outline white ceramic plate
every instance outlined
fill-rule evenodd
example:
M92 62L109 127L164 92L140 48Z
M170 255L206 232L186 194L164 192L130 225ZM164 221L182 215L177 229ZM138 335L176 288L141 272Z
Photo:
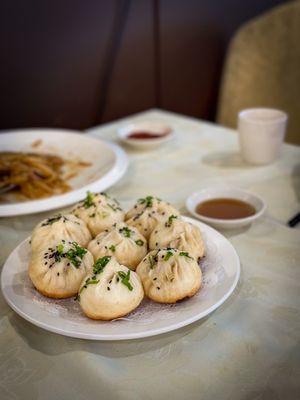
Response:
M35 325L50 331L67 336L95 340L118 340L139 338L156 335L177 329L187 325L206 316L222 304L232 293L239 279L240 269L239 259L235 250L226 238L216 231L208 226L191 218L184 217L185 220L192 223L201 229L206 243L206 256L201 265L204 281L202 289L192 298L173 305L163 305L146 300L133 312L125 318L121 318L110 322L97 321L91 320L84 316L78 303L73 298L62 300L49 299L39 294L33 287L28 277L27 271L30 254L29 239L21 243L9 256L3 268L1 278L1 289L8 304L21 316Z
M26 130L13 131L0 134L0 151L12 151L33 152L54 154L70 160L77 160L91 162L91 166L81 168L77 176L68 181L73 190L64 194L50 197L45 199L19 202L12 202L4 204L0 204L0 217L7 216L12 216L39 212L67 206L76 202L85 197L87 190L94 191L102 191L111 186L121 178L127 169L128 161L126 154L120 147L114 144L82 134L67 130L45 129L30 129ZM41 139L43 142L37 147L32 147L32 144Z
M242 227L250 224L262 216L266 210L266 204L260 197L252 193L239 188L227 186L218 186L214 187L209 187L201 190L190 195L186 201L186 207L191 214L198 219L216 228L225 229L233 229ZM199 214L195 211L198 204L207 200L215 199L216 198L230 198L245 201L254 207L257 212L253 215L245 218L233 219L232 220L226 219L220 219L203 216Z
M152 122L143 121L141 122L133 123L122 127L118 130L117 134L119 139L124 143L130 146L141 150L152 149L157 147L169 141L174 138L175 134L171 127L168 125ZM164 132L170 131L168 135L150 139L129 139L128 136L133 133L138 131L144 131L152 133L159 134L158 135Z

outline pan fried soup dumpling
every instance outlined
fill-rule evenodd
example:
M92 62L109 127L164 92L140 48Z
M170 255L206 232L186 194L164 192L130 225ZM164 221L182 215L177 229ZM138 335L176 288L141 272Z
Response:
M128 211L125 218L125 222L129 225L136 227L147 240L148 240L151 233L156 226L158 222L162 222L167 220L170 215L180 215L179 211L172 206L168 203L162 200L152 196L147 196L147 197L139 199L132 209Z
M181 251L177 249L167 248L168 249L154 250L149 253L138 266L136 271L141 278L146 296L155 301L161 303L174 303L187 297L192 297L200 288L202 280L202 273L195 259L186 252Z
M190 256L194 257L198 262L204 255L205 248L200 229L176 216L171 215L167 221L157 224L150 237L149 242L149 247L151 250L156 249L170 247L179 249L179 250L188 252Z
M75 241L81 246L85 247L91 239L91 235L84 221L81 220L72 214L61 215L63 214L57 214L39 223L35 228L31 236L31 247L33 251L38 251L54 245L62 239L69 241Z
M88 192L86 199L77 204L72 211L73 214L84 221L87 225L93 236L93 237L111 226L117 222L123 222L125 214L117 201L109 196L105 193L94 193Z
M110 320L127 315L139 305L144 296L144 291L139 276L133 271L118 263L115 257L105 256L95 262L92 273L86 276L81 285L77 298L84 313L90 318L98 320Z
M29 266L29 275L32 282L36 289L42 294L48 297L57 298L65 298L76 295L83 279L92 269L94 261L91 253L84 248L73 242L62 240L54 246L52 245L41 251L33 252Z
M93 255L95 260L106 255L114 256L120 264L122 264L133 270L135 270L137 266L147 253L147 242L146 240L135 227L132 227L122 222L114 224L111 228L107 229L96 236L96 238L89 243L88 248Z

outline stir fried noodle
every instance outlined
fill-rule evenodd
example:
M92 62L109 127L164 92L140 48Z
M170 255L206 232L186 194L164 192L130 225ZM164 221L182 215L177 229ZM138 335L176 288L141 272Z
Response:
M4 191L10 189L17 191L27 199L38 199L64 193L72 189L62 176L62 169L66 162L61 157L52 155L32 153L10 152L0 152L0 190Z

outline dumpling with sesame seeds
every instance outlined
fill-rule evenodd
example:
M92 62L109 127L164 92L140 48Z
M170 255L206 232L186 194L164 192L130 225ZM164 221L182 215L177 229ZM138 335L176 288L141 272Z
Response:
M32 251L39 251L47 247L54 245L59 241L63 239L67 241L75 241L81 246L85 247L91 239L91 235L89 230L84 221L83 221L72 214L57 214L40 222L34 229L31 236L31 247Z
M118 262L126 266L132 270L135 270L137 266L147 253L147 242L143 235L136 228L123 223L115 223L113 226L97 235L88 245L88 249L93 255L95 260L104 256L115 256Z
M153 250L146 256L138 266L136 270L142 282L146 296L152 300L161 303L174 303L187 297L191 297L197 293L201 286L202 280L202 272L195 259L190 256L188 252L184 252L177 249L167 248L168 249Z
M124 221L125 214L117 201L105 193L94 193L88 192L87 197L73 208L72 213L82 220L86 223L91 233L94 237L98 234L111 226L115 223Z
M198 261L204 256L205 248L204 243L200 229L196 226L185 221L177 216L171 215L167 221L159 223L153 231L149 240L149 247L151 250L156 249L170 247L178 249L182 251L186 251Z
M73 296L77 293L83 278L91 271L94 262L92 254L87 250L76 243L62 239L62 240L40 251L33 252L30 260L28 273L33 284L38 291L45 296L53 298L67 298Z
M137 228L144 237L148 240L153 230L159 222L163 222L167 220L170 215L180 215L179 211L175 209L172 205L156 197L151 196L147 196L147 197L139 199L135 205L127 213L125 217L125 222L129 225Z
M91 319L100 320L111 320L125 316L139 306L144 296L143 286L138 275L125 266L118 263L115 257L107 256L100 258L94 263L93 270L90 274L85 277L80 287L77 298L84 314Z

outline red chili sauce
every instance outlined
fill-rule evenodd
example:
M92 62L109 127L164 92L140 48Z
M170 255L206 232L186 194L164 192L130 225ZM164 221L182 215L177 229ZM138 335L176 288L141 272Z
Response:
M128 138L131 139L155 139L164 137L169 134L168 133L160 134L153 133L145 131L135 131L128 135Z

